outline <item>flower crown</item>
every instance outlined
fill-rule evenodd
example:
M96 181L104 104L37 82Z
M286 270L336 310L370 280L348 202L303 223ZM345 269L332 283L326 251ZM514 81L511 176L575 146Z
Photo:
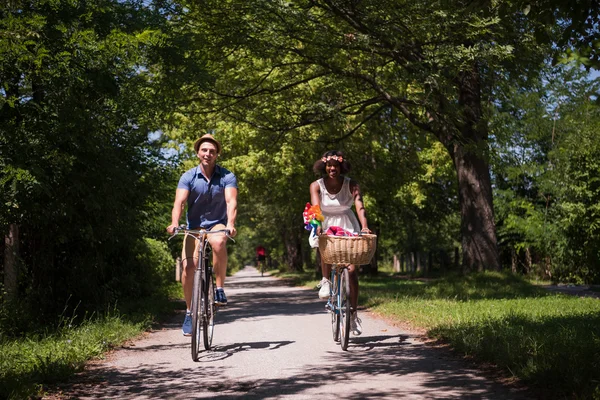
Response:
M343 158L342 156L334 155L330 155L326 157L322 157L321 161L322 160L325 163L330 160L339 161L337 162L341 163L343 162Z

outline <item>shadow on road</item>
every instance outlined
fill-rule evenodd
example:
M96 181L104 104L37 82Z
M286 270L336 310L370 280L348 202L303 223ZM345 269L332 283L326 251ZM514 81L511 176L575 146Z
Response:
M436 399L483 399L522 398L514 394L510 397L494 392L488 381L473 379L472 371L457 368L456 362L439 356L432 349L403 347L392 344L385 346L373 347L369 352L332 352L328 354L330 366L316 365L307 367L303 373L295 375L292 379L267 379L256 381L232 381L226 377L222 368L211 366L210 362L222 358L225 353L228 357L251 346L271 346L271 343L224 346L215 352L205 352L196 367L179 370L177 376L173 376L168 368L158 364L145 364L128 371L119 371L103 368L96 369L93 375L97 379L86 379L73 394L77 398L141 398L158 399L187 398L238 399L260 399L299 394L309 389L339 383L350 383L353 379L369 377L375 380L380 373L399 377L413 374L416 379L425 379L416 389L412 387L408 390L394 388L358 390L348 399L398 398L410 394L410 398L431 398L432 389L441 390ZM380 343L390 340L398 342L398 337L379 336L374 338L368 336L352 343L352 346L361 346L371 343ZM185 378L200 373L206 377L201 386L194 380Z
M253 380L229 379L226 369L213 362L255 350L279 350L294 343L294 341L260 341L219 345L212 351L202 353L199 362L192 367L178 369L175 376L170 366L163 363L145 363L132 368L119 370L99 364L70 388L71 398L134 398L157 399L187 398L236 399L256 399L290 397L305 398L306 391L329 388L336 384L346 385L357 379L374 381L371 385L363 385L344 398L353 399L401 398L472 399L520 399L526 397L519 393L509 392L502 386L474 376L472 369L452 357L445 351L414 343L408 334L383 334L379 330L372 335L366 332L361 337L351 337L349 351L335 350L320 354L321 360L302 366L301 372L279 378ZM313 293L305 290L279 291L287 283L275 280L261 281L244 277L228 283L227 287L231 292L231 304L218 313L218 326L242 319L259 319L279 314L289 316L308 314L323 314L324 303ZM173 344L144 347L158 353L172 350ZM409 385L390 385L382 383L380 375L388 381L404 379ZM329 391L326 396L316 398L334 398L336 394ZM293 359L288 364L290 369L298 368ZM202 374L202 381L189 378ZM175 345L188 348L188 343ZM262 289L259 294L253 289ZM323 340L331 340L329 336Z

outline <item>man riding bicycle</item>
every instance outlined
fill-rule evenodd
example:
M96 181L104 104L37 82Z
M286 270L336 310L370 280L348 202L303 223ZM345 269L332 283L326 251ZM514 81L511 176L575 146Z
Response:
M195 142L194 149L199 159L199 165L183 173L178 184L173 207L171 224L166 229L171 235L178 226L181 215L187 202L187 224L189 229L201 229L213 230L228 229L232 238L236 235L235 221L237 214L237 179L232 172L216 164L217 159L222 148L219 142L210 134L205 134ZM182 253L182 264L183 270L181 279L187 308L186 315L182 328L183 336L190 336L192 331L191 306L194 272L198 265L197 248L200 241L187 234L184 239ZM223 234L217 233L207 237L212 248L213 260L213 268L215 275L217 288L215 298L215 305L227 305L227 300L224 290L228 258L226 245L227 237Z

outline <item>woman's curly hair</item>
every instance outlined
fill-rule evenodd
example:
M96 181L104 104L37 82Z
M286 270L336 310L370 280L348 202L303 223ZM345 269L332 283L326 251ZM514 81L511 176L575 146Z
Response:
M349 172L351 168L351 164L347 161L343 152L336 150L331 150L324 153L322 157L314 163L313 167L313 171L317 174L325 174L327 162L336 161L338 160L331 159L327 161L322 160L333 156L342 158L342 162L340 162L340 174L345 174Z

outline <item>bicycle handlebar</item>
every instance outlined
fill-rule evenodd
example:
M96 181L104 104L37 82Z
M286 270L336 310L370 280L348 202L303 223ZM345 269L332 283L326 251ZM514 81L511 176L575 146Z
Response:
M223 229L211 231L203 228L197 229L188 229L185 225L181 225L174 229L173 233L168 240L170 240L174 237L178 235L195 234L206 234L225 233L226 237L234 242L236 241L230 236L230 229Z

